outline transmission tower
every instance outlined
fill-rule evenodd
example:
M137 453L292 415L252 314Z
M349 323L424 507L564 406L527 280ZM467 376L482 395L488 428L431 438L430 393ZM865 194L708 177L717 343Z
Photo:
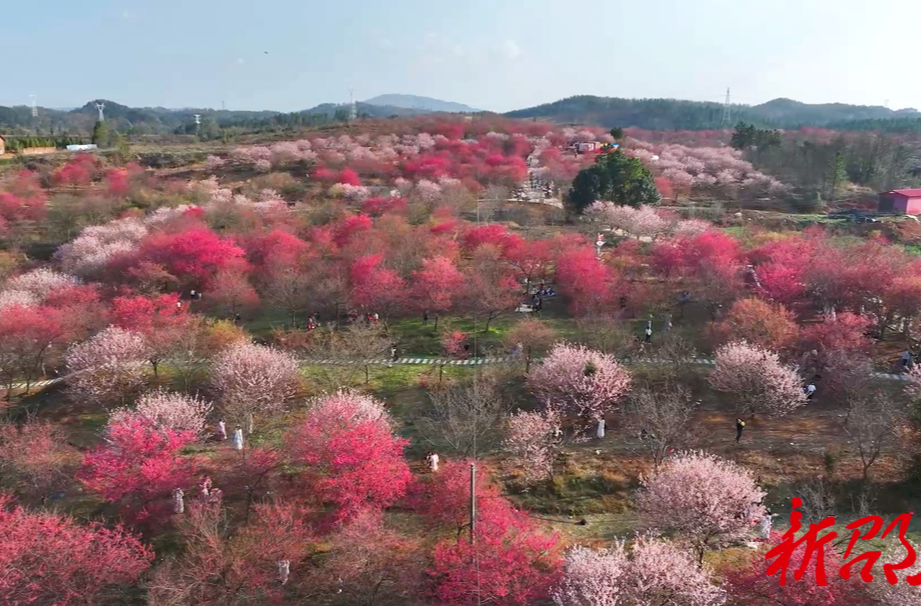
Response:
M348 116L349 122L355 121L357 117L357 105L355 101L354 92L354 88L350 88L350 97L349 112Z
M37 118L38 116L38 111L36 101L36 97L33 93L33 95L30 95L31 103L31 114L33 118Z
M103 103L95 103L95 105L99 113L98 117L98 121L102 122L103 120L104 122L104 114L105 104Z
M721 126L729 126L731 123L731 109L730 92L730 88L727 87L725 102L723 108L723 110L721 122Z

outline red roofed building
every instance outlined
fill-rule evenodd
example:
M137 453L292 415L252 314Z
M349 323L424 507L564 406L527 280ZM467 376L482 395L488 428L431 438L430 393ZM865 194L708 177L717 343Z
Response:
M879 194L879 205L878 209L880 213L889 213L914 215L921 214L921 189L903 189L899 190L893 190Z

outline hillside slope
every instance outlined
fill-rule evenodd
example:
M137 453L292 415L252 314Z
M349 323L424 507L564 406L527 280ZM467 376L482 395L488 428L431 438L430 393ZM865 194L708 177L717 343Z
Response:
M632 99L590 96L572 97L530 108L508 112L507 116L517 118L540 118L562 123L577 123L596 124L607 127L617 126L650 129L713 129L722 127L723 107L720 103L665 99ZM782 128L796 128L804 126L824 127L833 124L840 128L846 128L849 121L901 119L921 116L917 110L905 109L896 111L880 106L860 106L836 103L828 104L808 104L788 99L777 99L755 106L734 105L731 109L731 124L744 120L758 125Z

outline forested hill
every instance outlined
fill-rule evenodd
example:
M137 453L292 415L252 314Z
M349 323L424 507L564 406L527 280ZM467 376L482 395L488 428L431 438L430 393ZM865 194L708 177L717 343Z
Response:
M508 117L548 119L560 123L580 123L606 126L636 127L653 130L659 129L698 130L719 128L722 124L723 108L721 103L663 99L634 99L588 96L576 96L551 103L507 113ZM838 128L847 129L849 123L861 124L861 130L866 129L866 121L884 122L893 119L903 122L910 118L921 118L921 113L913 109L895 111L881 106L860 106L836 103L830 104L807 104L787 99L776 99L763 104L754 106L733 105L731 109L731 124L741 120L761 126L780 128L796 128L805 126L824 127L834 125Z
M171 134L198 134L206 139L219 137L221 129L230 128L259 131L311 126L348 119L349 109L346 105L326 103L300 112L284 113L273 111L241 111L201 109L134 108L105 100L105 117L110 129L126 135ZM27 135L62 136L66 135L89 136L98 117L95 100L70 111L39 108L38 118L33 118L30 106L0 107L0 134L13 135ZM364 117L385 117L414 115L428 112L422 109L410 109L391 106L357 103L358 115ZM201 115L201 126L196 127L195 114Z
M135 135L183 132L194 128L196 114L202 116L203 124L234 125L258 122L279 114L273 111L240 111L201 109L133 108L103 99L105 117L111 129L127 134ZM24 106L8 107L0 106L0 134L33 134L37 131L45 135L81 134L85 135L91 133L98 115L94 100L81 107L69 111L39 108L37 119L32 117L31 108Z

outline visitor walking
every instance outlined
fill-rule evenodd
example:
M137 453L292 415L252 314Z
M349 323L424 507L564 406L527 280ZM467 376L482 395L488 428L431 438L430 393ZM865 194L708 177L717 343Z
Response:
M810 383L805 387L804 392L805 392L806 400L811 400L815 393L817 388L814 383Z
M174 514L184 514L184 493L181 488L177 488L172 492L173 500L173 508Z
M737 430L736 443L740 442L744 430L746 425L744 421L740 418L737 418L736 423L736 432Z
M285 585L289 579L290 571L290 561L286 559L276 562L279 578L281 585Z
M437 472L440 459L436 452L429 452L427 456L426 455L426 460L429 465L431 473Z
M766 541L770 539L772 528L772 522L773 514L766 513L764 517L760 520L759 525L759 538L764 541Z
M227 439L227 434L226 425L225 421L221 418L218 422L217 427L217 434L220 440L223 441Z
M423 310L422 321L423 319L422 324L423 326L427 325L429 319L429 315L427 310Z
M645 335L644 342L647 343L651 343L651 338L653 333L652 329L651 322L649 322L645 330Z
M233 445L235 450L242 451L244 443L243 436L243 429L239 427L235 429L233 437Z

